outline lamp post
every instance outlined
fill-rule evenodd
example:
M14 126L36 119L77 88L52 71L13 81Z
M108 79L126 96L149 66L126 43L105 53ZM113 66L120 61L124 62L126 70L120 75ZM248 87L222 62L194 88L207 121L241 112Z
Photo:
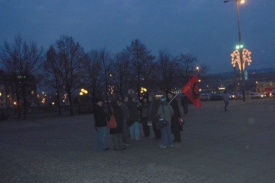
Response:
M243 69L244 71L245 67L245 63L247 63L248 67L250 65L252 61L251 56L251 52L248 50L244 48L242 48L243 52L242 50L242 59L243 63L241 63L240 52L238 47L236 47L236 50L231 54L232 60L231 58L231 63L234 68L234 74L235 90L235 94L236 92L236 66L237 64L240 70Z
M196 66L195 70L198 72L196 72L198 76L198 79L199 77L199 73L200 69L199 66ZM199 88L199 84L201 80L199 79L198 82L198 86ZM200 89L199 90L200 92Z
M245 79L244 75L243 60L242 52L243 50L241 37L240 22L240 14L239 9L240 3L244 3L244 0L232 0L236 2L236 8L237 16L238 30L239 46L240 46L238 50L239 50L240 59L241 67L242 84L242 96L244 102L245 100ZM224 3L226 3L230 1L231 0L224 0Z

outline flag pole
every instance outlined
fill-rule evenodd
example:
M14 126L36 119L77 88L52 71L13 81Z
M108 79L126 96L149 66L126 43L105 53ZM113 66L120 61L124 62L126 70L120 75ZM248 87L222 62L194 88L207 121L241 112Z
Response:
M177 93L171 100L168 104L169 104L176 98L179 93Z

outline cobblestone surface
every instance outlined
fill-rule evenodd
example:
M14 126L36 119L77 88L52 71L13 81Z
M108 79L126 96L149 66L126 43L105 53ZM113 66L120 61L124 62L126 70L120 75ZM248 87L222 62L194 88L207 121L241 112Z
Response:
M42 119L34 119L23 121L11 121L0 124L0 183L36 183L40 182L51 183L55 182L78 183L120 183L131 182L135 183L176 182L190 183L251 182L274 182L275 178L275 149L274 145L275 121L275 100L269 99L230 102L229 111L223 112L223 102L204 102L200 111L190 106L190 114L185 117L186 122L182 136L183 142L171 148L163 149L158 148L160 141L153 140L153 135L149 138L143 138L139 141L133 141L130 147L123 151L113 151L111 137L108 133L106 138L109 151L99 151L96 146L96 136L93 126L93 115L85 115L70 117L58 117Z

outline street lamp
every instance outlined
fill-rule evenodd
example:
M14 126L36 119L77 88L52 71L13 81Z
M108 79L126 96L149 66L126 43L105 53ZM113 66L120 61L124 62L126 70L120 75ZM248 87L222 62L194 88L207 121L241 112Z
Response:
M241 37L240 22L240 15L239 8L240 4L243 4L244 2L244 0L224 0L224 3L226 3L230 1L235 1L236 3L237 20L238 26L238 31L239 45L242 45ZM243 53L243 47L240 47L239 50L240 59L241 67L242 84L242 96L244 102L245 100L245 79L244 75L243 60L242 51Z
M199 74L199 67L197 65L196 69Z

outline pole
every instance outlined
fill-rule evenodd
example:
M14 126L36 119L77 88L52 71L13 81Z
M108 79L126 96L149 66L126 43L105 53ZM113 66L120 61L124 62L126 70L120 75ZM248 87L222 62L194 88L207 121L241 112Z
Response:
M234 91L235 95L235 99L236 101L238 97L237 94L238 96L237 91L237 87L236 74L236 66L235 64L234 71Z
M245 100L245 80L244 73L243 62L243 58L242 51L243 53L243 48L242 46L239 50L240 60L241 65L241 69L242 85L242 96L244 102ZM240 17L239 6L240 0L236 0L236 5L237 17L238 27L238 31L239 45L243 44L242 43L241 38L240 21Z
M168 104L169 104L176 98L179 93L177 93L171 100Z

